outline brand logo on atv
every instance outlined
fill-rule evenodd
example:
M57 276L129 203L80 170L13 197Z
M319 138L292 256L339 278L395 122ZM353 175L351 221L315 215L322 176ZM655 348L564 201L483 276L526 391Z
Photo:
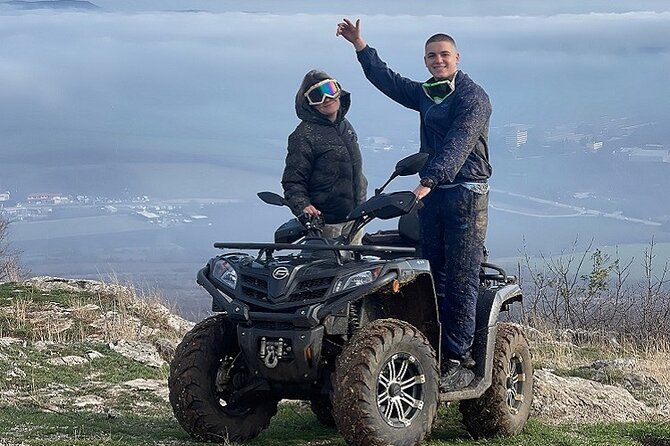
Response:
M289 276L289 271L287 267L281 266L277 268L272 272L272 276L274 279L281 280Z

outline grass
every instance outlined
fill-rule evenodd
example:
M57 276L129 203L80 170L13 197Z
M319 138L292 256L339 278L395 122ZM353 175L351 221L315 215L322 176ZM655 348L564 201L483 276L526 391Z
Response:
M19 347L13 345L2 350L6 358L0 357L0 376L8 377L12 370L21 370L24 375L0 380L0 391L11 389L18 391L33 391L50 388L55 384L69 388L90 388L89 382L93 379L97 382L103 382L107 386L114 386L133 379L149 379L166 380L168 372L167 365L160 368L153 368L128 359L111 349L105 344L83 343L85 344L65 346L52 345L46 350L39 350L33 347ZM85 358L87 353L93 350L105 355L80 365L69 366L50 363L52 359L67 356L77 356Z
M14 283L4 283L0 285L0 307L5 306L10 306L17 299L23 298L31 301L37 304L41 304L53 302L66 305L72 297L91 293L74 293L61 290L54 290L49 292L45 292L32 287L21 285Z
M129 412L116 415L102 413L74 412L55 413L42 411L29 407L22 407L0 410L0 444L37 446L46 445L75 445L79 446L112 445L136 446L143 445L193 445L200 444L189 437L171 416L166 402L160 413L154 416L140 416ZM440 411L439 417L430 439L423 443L427 446L469 445L488 445L493 446L540 445L544 446L629 445L670 446L670 425L646 423L608 423L585 426L550 426L531 420L524 432L513 438L474 440L470 438L460 425L457 408L453 405ZM284 404L268 429L257 438L247 444L251 446L289 446L306 445L345 446L344 442L335 430L322 427L308 409L302 405Z
M138 296L107 297L92 293L53 291L48 293L14 284L2 284L0 288L0 335L20 338L21 342L0 345L0 446L73 446L199 445L177 423L163 394L129 388L125 383L138 378L167 381L168 367L153 368L128 359L108 347L109 336L137 335L136 331L124 329L98 339L99 332L90 327L102 311L117 311L119 320L139 319L142 326L165 328L164 315L152 313L150 305L141 305L134 301ZM513 438L473 440L461 424L457 404L441 408L432 436L423 443L428 446L471 445L510 446L522 445L561 446L608 445L670 446L670 423L615 423L591 425L550 425L531 419L523 433ZM247 444L251 446L309 445L344 446L345 442L336 431L322 426L304 403L280 404L279 411L267 430ZM533 342L536 365L555 368L559 373L572 376L586 374L579 366L597 359L621 357L621 352L589 345L580 347L569 344ZM36 323L35 314L50 308L66 311L73 323L67 330L55 334L55 324L44 326ZM52 359L71 355L83 357L93 349L104 356L71 367L52 363ZM666 350L660 361L645 363L647 368L662 372L668 370ZM79 407L75 403L84 396L102 403ZM611 375L613 383L620 377ZM116 327L108 324L104 330ZM94 311L91 304L101 308Z
M21 407L10 410L0 410L0 436L8 445L17 444L36 446L41 445L131 445L168 444L194 444L175 422L166 416L158 417L143 417L129 413L114 417L104 413L92 413L70 412L59 413L45 412L29 407Z

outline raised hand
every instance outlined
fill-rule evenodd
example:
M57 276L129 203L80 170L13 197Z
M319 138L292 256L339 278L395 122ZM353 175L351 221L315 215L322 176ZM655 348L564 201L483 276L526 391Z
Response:
M344 17L343 22L338 23L336 32L336 36L342 36L348 41L352 43L357 51L359 51L366 47L366 43L361 36L360 18L356 20L355 24L348 19Z

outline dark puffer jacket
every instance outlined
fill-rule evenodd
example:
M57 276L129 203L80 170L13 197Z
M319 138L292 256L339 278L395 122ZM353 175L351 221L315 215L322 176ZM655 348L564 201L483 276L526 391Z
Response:
M288 138L288 150L282 181L285 197L288 201L294 214L301 215L305 207L311 204L321 211L326 223L341 223L352 209L366 199L367 181L362 172L362 159L355 132L351 124L345 117L351 102L349 93L343 90L340 99L341 105L336 119L333 123L309 104L304 94L309 87L320 81L332 77L321 71L313 70L306 74L295 99L295 107L297 115L302 121Z

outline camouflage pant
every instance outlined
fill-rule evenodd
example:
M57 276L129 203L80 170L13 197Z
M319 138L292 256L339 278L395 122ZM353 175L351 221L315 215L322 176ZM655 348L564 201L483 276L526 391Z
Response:
M443 357L462 359L472 345L474 337L476 304L479 286L479 272L483 256L484 242L488 220L488 193L481 194L463 187L458 186L449 188L436 188L423 199L424 206L419 212L420 223L422 235L422 252L425 259L429 260L435 286L442 329L441 351Z
M353 225L353 220L348 222L332 224L326 224L323 229L322 233L322 237L329 238L336 238L343 235L347 235ZM354 245L361 245L363 235L363 231L359 230L353 237L349 244Z

